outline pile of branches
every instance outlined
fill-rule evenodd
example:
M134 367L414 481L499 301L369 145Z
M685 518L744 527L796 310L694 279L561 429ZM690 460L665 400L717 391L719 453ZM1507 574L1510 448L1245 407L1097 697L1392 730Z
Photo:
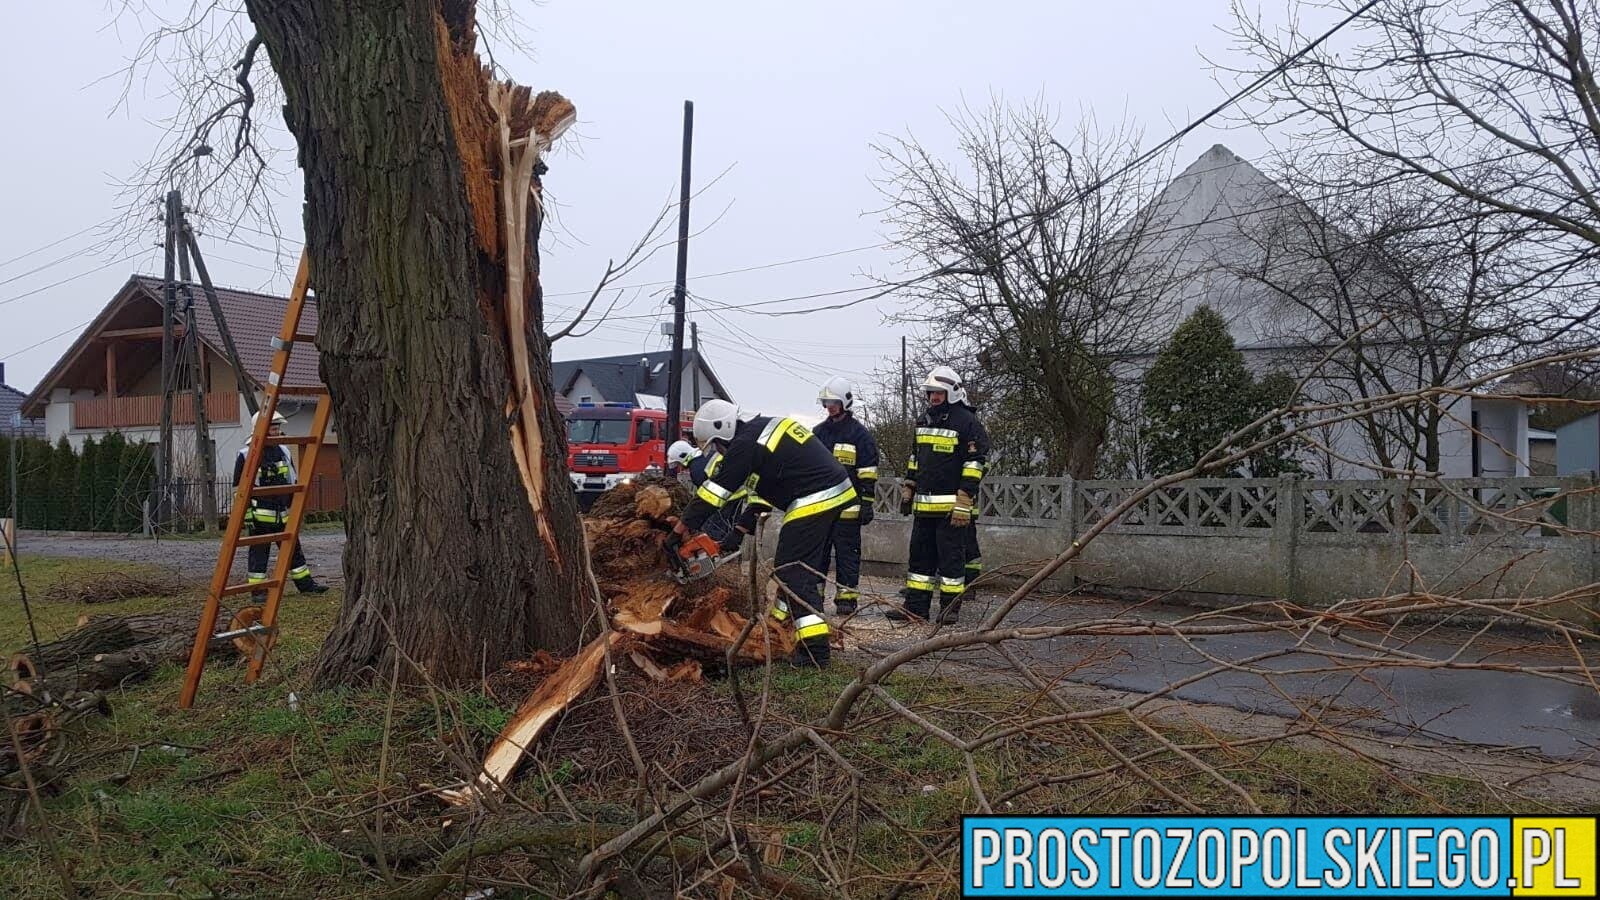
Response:
M451 802L466 802L505 784L543 731L604 679L608 679L613 704L625 704L614 678L620 666L658 685L699 683L705 675L787 658L794 646L792 630L764 616L751 615L756 591L752 579L731 567L717 570L710 578L683 584L672 577L671 518L687 501L687 493L675 483L637 481L619 486L598 500L584 523L597 602L603 607L609 627L574 656L552 667L548 659L529 664L514 674L524 679L548 670L489 748L474 788L443 794ZM619 746L634 747L631 735L622 734Z
M168 597L183 593L189 585L174 574L164 571L145 573L119 571L92 574L78 578L58 582L45 591L43 599L50 602L80 604L106 603L145 597Z

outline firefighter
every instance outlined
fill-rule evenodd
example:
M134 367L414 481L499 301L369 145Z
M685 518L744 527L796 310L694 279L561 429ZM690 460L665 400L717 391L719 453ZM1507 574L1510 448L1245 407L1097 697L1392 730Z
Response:
M819 391L819 401L827 412L827 417L813 432L849 474L860 500L844 508L835 527L829 555L833 557L836 573L835 611L840 617L854 614L858 609L861 554L861 528L871 522L878 474L879 452L874 437L853 415L853 392L851 383L843 377L836 377L824 384Z
M983 568L980 546L978 540L979 508L975 503L972 513L971 524L965 531L965 591L962 599L970 599L975 597L973 583L981 576ZM963 380L963 387L953 402L965 407L974 414L978 438L978 446L985 461L978 466L980 480L985 471L991 447L989 436L981 420L976 418L976 408L969 402L967 389Z
M939 622L956 622L965 585L966 542L987 450L981 443L975 415L966 406L952 401L963 396L960 376L948 366L936 366L929 374L922 385L929 408L918 418L913 449L902 486L901 511L913 516L904 610L890 609L886 615L895 621L929 617L934 592L940 596Z
M753 474L719 511L705 522L702 530L718 541L722 553L732 552L741 545L745 536L754 533L758 516L770 511L770 506L748 488L757 478ZM689 475L693 489L697 490L706 479L718 471L723 457L719 451L699 454L689 465Z
M723 454L717 469L700 486L683 519L674 524L679 536L688 537L734 497L754 476L764 502L783 511L783 526L779 536L774 563L778 580L793 595L797 643L792 661L797 665L825 666L829 660L828 631L820 586L834 527L843 509L856 501L857 493L847 472L808 428L791 418L743 414L734 403L712 399L697 411L693 425L694 437L707 449L715 448ZM790 617L789 598L781 593L771 613L781 621Z
M283 531L287 523L291 498L287 495L250 497L245 514L252 535L277 533ZM288 450L282 445L270 445L263 449L259 466L253 477L253 484L257 486L279 486L293 484L297 481L294 464ZM292 553L292 567L288 573L300 593L323 594L329 589L316 581L296 540L287 551ZM247 582L254 584L266 581L270 550L269 544L255 544L248 547ZM237 453L234 469L234 485L240 485L249 448L248 444ZM274 411L267 434L270 438L282 436L286 419ZM252 422L252 436L260 414Z
M699 450L686 440L679 440L669 447L666 453L667 474L676 477L687 475L693 461L702 455Z

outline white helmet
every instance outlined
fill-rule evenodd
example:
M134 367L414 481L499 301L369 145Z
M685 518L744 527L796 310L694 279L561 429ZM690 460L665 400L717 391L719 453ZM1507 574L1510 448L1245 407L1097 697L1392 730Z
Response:
M933 368L929 373L922 385L923 391L942 391L946 393L947 402L955 403L960 398L965 398L961 379L958 373L950 367L941 365Z
M949 397L949 402L955 404L970 405L968 399L968 392L963 378L957 372L957 379L960 385L956 390L952 391Z
M669 464L680 466L685 466L693 459L699 455L699 451L687 441L679 440L669 447L666 454L666 459Z
M274 410L272 414L272 423L281 426L287 426L287 419L280 413ZM252 432L258 424L263 412L259 410L252 418L251 422Z
M693 437L703 447L715 440L730 441L734 435L740 411L738 406L730 401L719 399L713 399L705 402L696 412L693 422Z
M819 391L819 401L825 404L829 402L840 402L847 411L852 409L854 397L851 382L842 376L838 376L831 379L824 384Z

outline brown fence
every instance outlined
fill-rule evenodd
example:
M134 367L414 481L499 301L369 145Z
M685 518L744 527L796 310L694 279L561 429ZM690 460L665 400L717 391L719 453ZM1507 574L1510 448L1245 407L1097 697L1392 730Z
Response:
M103 398L73 400L73 423L76 428L119 428L160 425L162 398L158 395ZM208 422L233 424L239 421L238 395L234 392L215 392L206 395L205 411ZM192 395L175 396L173 407L173 421L177 424L192 424L194 420Z

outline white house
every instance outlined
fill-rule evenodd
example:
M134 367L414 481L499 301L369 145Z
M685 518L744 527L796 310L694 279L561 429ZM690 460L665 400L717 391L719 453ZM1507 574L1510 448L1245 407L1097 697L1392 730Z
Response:
M573 403L631 403L642 406L664 406L664 398L668 392L670 351L657 352L562 361L552 363L552 385L556 394ZM684 349L684 372L680 396L680 408L686 411L696 410L705 399L733 399L704 358L692 349Z
M1172 180L1144 210L1139 253L1152 264L1180 273L1166 290L1167 320L1153 343L1162 343L1185 317L1204 304L1221 314L1252 372L1260 375L1276 371L1311 377L1304 402L1346 402L1383 393L1354 383L1361 368L1335 353L1332 365L1323 360L1342 343L1303 304L1290 301L1267 282L1281 283L1283 259L1262 236L1285 233L1285 224L1320 224L1310 207L1247 161L1217 144ZM1478 395L1440 399L1443 415L1438 430L1439 469L1447 477L1526 475L1529 467L1528 404L1516 398L1517 390L1501 387ZM1387 442L1388 455L1406 457L1395 446L1419 439L1414 427L1390 415L1371 429L1351 422L1325 429L1318 439L1324 446L1301 456L1310 474L1325 477L1378 477L1382 472L1369 466L1385 455L1374 450L1374 442ZM1404 392L1428 383L1416 371L1418 338L1401 327L1364 333L1365 360L1383 372L1382 382ZM1116 376L1133 388L1155 357L1152 353L1122 360ZM1446 383L1466 380L1466 365ZM1246 277L1258 269L1273 277Z

